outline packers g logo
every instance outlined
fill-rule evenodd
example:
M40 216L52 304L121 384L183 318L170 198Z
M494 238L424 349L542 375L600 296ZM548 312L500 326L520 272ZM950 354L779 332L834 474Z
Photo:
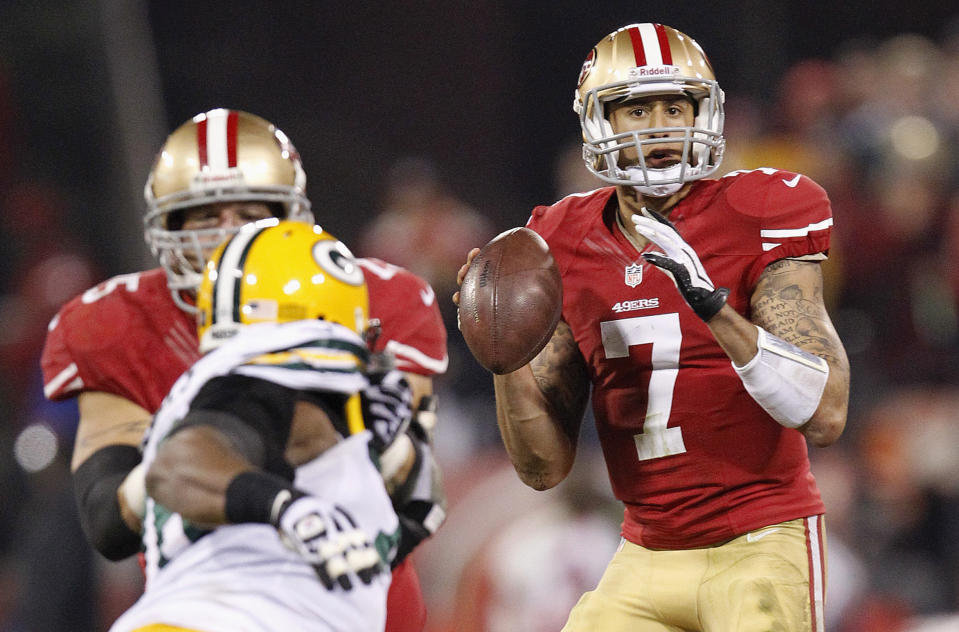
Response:
M349 250L342 242L335 240L323 240L313 245L312 252L313 258L319 267L335 278L347 284L354 286L361 286L364 281L364 275L355 258Z

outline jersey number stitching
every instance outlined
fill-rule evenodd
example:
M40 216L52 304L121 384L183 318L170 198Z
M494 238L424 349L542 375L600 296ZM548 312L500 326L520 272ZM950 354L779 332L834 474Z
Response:
M129 292L135 292L138 290L141 272L125 274L116 276L84 292L81 299L84 304L89 304L99 300L122 286Z
M668 428L675 383L678 375L682 335L677 312L607 321L601 323L601 333L606 359L628 357L628 348L633 345L652 344L651 357L652 370L648 388L647 408L642 432L633 436L639 461L686 453L681 427Z

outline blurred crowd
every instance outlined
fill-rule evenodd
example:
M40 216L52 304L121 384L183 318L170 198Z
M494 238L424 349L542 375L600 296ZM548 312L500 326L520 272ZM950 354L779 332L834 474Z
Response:
M830 632L928 632L959 629L959 343L959 177L959 31L935 40L910 33L876 41L848 41L833 57L795 62L767 95L727 94L725 171L771 166L807 174L827 189L835 215L834 243L826 269L829 308L852 364L852 398L846 433L834 447L811 451L814 472L827 504L828 555L827 620ZM496 429L490 378L470 357L456 326L456 312L449 298L466 251L511 226L498 226L444 182L442 166L423 156L398 159L383 180L379 208L369 209L370 227L353 249L407 267L433 283L450 333L450 370L436 382L442 407L436 445L451 503L448 524L415 554L430 609L429 632L557 631L577 596L594 585L617 543L621 510L611 496L595 438L586 422L579 460L569 480L550 492L534 492L521 486L507 462ZM33 181L14 158L18 144L15 107L6 101L0 74L0 239L4 246L0 282L0 403L7 416L0 428L0 630L15 632L101 631L138 594L140 578L134 563L108 564L82 542L73 504L68 465L76 413L72 403L52 405L43 398L38 362L47 324L64 301L116 270L104 271L96 254L74 240L69 211L54 183ZM574 137L555 162L555 196L599 186L582 166ZM517 209L512 226L525 222L527 209Z

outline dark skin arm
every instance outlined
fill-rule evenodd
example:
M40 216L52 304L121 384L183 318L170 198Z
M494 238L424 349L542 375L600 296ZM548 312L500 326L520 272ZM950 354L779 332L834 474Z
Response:
M146 481L147 492L161 505L181 515L194 524L210 527L226 523L225 508L225 492L230 482L238 473L259 469L235 450L228 437L217 429L209 426L194 426L180 431L163 442L157 453L156 459L147 472Z
M561 321L546 347L527 365L512 373L504 375L494 375L494 389L496 397L497 420L506 450L521 480L527 485L537 490L550 489L566 478L575 460L577 440L589 392L585 365L567 324Z
M223 432L212 426L198 425L182 429L163 441L146 476L147 493L160 504L197 525L211 527L226 523L225 508L227 487L236 475L245 471L260 470L259 466L243 455ZM294 467L309 461L336 443L337 435L325 412L320 407L305 401L297 401L294 411L294 417L286 452L287 459Z

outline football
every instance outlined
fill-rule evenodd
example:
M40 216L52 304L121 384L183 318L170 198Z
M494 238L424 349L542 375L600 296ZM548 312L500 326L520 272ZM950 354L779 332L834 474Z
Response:
M562 284L560 274L546 243L536 232L524 227L504 231L484 246L468 268L460 289L459 314L460 329L469 348L481 365L495 374L505 374L516 370L531 360L547 343L554 331L562 313Z

